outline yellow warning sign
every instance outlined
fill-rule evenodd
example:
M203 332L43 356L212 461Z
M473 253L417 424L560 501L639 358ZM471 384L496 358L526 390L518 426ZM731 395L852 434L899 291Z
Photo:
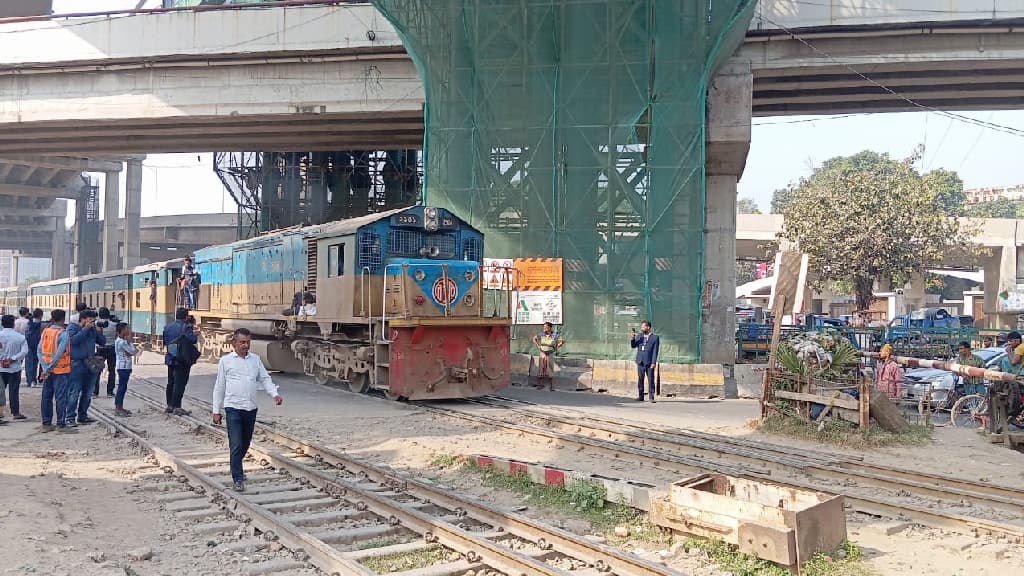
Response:
M518 258L514 260L515 278L515 289L522 291L563 291L563 258Z

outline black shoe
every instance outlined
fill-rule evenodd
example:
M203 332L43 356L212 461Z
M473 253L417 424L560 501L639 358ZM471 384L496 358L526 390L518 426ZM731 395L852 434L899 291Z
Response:
M233 488L236 492L240 492L240 493L245 491L245 487L244 482L234 482L233 487Z
M175 410L174 408L170 407L166 407L164 411L167 414L173 414Z
M78 421L79 424L82 425L94 423L96 422L96 420L89 417L84 417L86 418L79 418Z
M172 411L174 415L185 416L189 416L191 415L191 411L180 408L176 408Z

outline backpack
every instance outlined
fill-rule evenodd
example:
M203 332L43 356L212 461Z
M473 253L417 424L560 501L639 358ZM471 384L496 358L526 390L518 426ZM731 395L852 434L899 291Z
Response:
M201 355L195 344L187 339L183 339L184 333L184 325L177 338L167 345L168 354L174 357L178 364L184 366L192 366L197 362Z

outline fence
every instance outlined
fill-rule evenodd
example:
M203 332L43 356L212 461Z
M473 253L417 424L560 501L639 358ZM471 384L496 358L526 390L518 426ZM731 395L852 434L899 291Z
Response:
M858 350L865 352L878 351L883 344L889 343L898 355L920 358L939 359L948 358L956 354L959 342L968 341L974 349L1005 344L1005 331L985 328L907 328L902 326L880 327L829 327L824 328L837 331L846 336ZM767 361L773 325L769 324L743 323L738 326L736 334L736 363L762 363ZM796 325L782 325L781 340L794 334L812 330L806 326Z

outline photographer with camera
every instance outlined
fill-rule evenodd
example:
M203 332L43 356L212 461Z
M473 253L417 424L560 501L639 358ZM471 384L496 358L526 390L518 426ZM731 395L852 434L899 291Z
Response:
M108 397L114 396L116 381L116 356L114 344L117 338L116 326L120 322L119 318L111 314L110 310L104 306L98 309L98 319L95 326L102 334L106 340L106 345L97 345L96 354L106 362L107 376L106 392ZM96 372L95 377L93 396L98 398L99 392L99 384L101 377L101 372Z
M77 413L77 424L88 424L96 421L87 415L92 398L91 390L98 372L102 370L102 360L96 357L97 345L106 346L106 338L96 326L97 312L87 309L79 313L79 322L68 326L68 333L70 344L71 372L67 406L68 426L72 426Z

